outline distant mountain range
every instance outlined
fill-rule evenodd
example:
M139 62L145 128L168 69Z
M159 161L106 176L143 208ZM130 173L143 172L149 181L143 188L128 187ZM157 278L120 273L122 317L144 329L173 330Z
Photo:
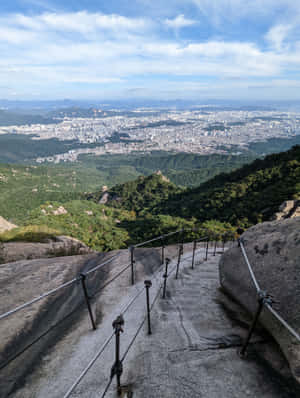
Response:
M186 109L204 107L214 109L218 108L227 109L261 110L284 109L300 109L300 101L294 100L279 101L265 100L234 100L202 99L185 100L181 99L168 100L145 98L127 98L118 100L110 99L76 100L72 99L54 100L14 100L0 99L0 108L11 110L32 110L41 112L55 110L62 108L76 107L87 108L99 107L102 109L116 109L127 110L135 108L178 109Z
M17 126L35 124L47 124L56 123L57 121L50 117L46 117L41 115L28 114L28 115L16 112L1 110L0 111L0 127L3 126L8 126L15 125Z

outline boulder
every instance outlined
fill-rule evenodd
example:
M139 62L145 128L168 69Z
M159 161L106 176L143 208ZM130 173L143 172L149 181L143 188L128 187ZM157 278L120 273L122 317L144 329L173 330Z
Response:
M0 217L0 233L2 233L2 232L16 228L17 226L11 223L6 220L1 216Z
M275 220L280 220L288 218L292 218L299 217L300 215L300 201L298 200L287 200L282 203L279 208L279 212L275 213L272 219Z
M299 334L300 328L300 248L300 217L281 221L268 222L256 225L245 232L242 236L247 254L260 288L273 296L277 303L275 309ZM257 308L257 293L239 246L235 245L222 256L219 266L220 282L223 290L238 302L253 315ZM288 361L293 374L298 383L300 383L300 344L267 309L264 309L259 319L263 327L267 329L277 342Z
M89 254L94 252L89 247L77 239L65 236L59 236L54 239L50 239L46 242L42 243L18 242L14 242L0 243L0 264L23 260L29 259L46 258L65 256Z

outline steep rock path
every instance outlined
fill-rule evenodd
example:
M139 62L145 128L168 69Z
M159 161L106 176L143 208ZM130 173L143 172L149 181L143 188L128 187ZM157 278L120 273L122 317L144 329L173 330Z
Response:
M218 263L220 255L210 256L207 262L203 261L204 251L199 250L196 257L195 270L191 269L191 252L185 249L179 275L179 279L175 281L175 271L168 278L166 299L161 299L161 290L152 312L152 336L147 335L146 324L144 325L124 362L124 371L122 378L124 389L123 397L156 398L176 397L181 398L238 398L242 397L291 398L298 396L289 383L268 365L268 356L275 358L281 371L287 367L281 355L271 347L272 343L263 336L254 336L255 345L248 360L241 360L237 354L237 350L246 331L241 324L229 318L221 303L223 294L219 291ZM128 286L128 276L118 280L114 287L104 291L94 305L95 311L102 315L98 329L94 332L86 329L90 322L85 315L77 327L85 331L76 340L76 345L70 334L58 343L53 351L43 359L40 369L28 378L26 384L12 396L19 398L63 398L66 392L112 332L112 322L143 287L143 277L134 287ZM70 396L80 398L100 398L109 378L110 370L114 360L114 339L106 349ZM145 315L145 294L142 293L125 315L124 332L121 336L121 355L126 350ZM152 300L161 285L163 270L145 278L152 279L153 285L150 291ZM117 397L114 380L107 393L106 397ZM175 259L170 265L171 270L177 264Z
M168 296L166 300L159 300L152 314L153 335L145 338L145 331L138 341L129 361L125 366L126 370L123 379L136 398L175 398L235 398L247 397L252 398L296 398L295 386L284 379L267 363L270 357L277 363L280 370L289 374L285 361L268 337L255 335L252 341L256 343L250 347L251 354L245 361L238 356L237 351L242 342L241 338L247 332L242 326L228 317L221 303L223 298L219 288L218 255L205 262L201 261L193 271L190 267L185 267L178 281L171 277L168 287ZM110 397L116 396L112 392Z

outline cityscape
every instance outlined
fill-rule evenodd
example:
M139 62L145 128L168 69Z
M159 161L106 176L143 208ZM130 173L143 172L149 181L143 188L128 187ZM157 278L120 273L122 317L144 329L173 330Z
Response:
M139 109L127 113L114 111L112 116L100 109L94 110L95 117L62 117L54 124L41 124L1 127L0 134L17 134L28 135L34 140L56 139L62 141L71 141L85 145L85 147L71 149L66 152L45 157L36 157L36 163L51 162L56 163L77 161L80 154L93 154L97 155L110 154L126 154L134 152L147 153L154 151L166 151L176 153L181 152L199 154L228 153L238 154L242 151L247 149L250 143L265 141L271 138L290 138L300 134L300 113L294 112L270 111L259 110L254 111L238 110L202 110L168 111L155 111Z

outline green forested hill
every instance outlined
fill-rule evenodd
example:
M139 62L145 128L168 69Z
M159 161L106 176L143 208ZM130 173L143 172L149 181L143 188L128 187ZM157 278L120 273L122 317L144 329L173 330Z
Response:
M114 187L108 191L109 197L108 204L116 208L122 208L126 210L133 210L137 213L146 213L156 205L162 202L167 201L170 196L182 192L182 190L159 173L156 173L147 177L140 176L138 179L121 184ZM98 202L104 192L96 192L95 194L87 195L87 198Z
M74 237L80 240L95 250L104 251L123 248L129 240L129 235L125 228L120 225L123 220L129 221L134 220L136 214L121 210L115 209L104 206L98 205L90 201L82 200L74 200L63 203L55 202L48 202L31 211L24 225L47 225L47 227L58 231L62 234Z
M30 211L47 201L56 201L63 202L82 197L82 192L97 188L105 181L99 173L83 169L77 166L71 168L62 166L51 167L45 166L32 166L10 165L0 164L0 215L7 219L12 221L17 224L22 224L27 217Z
M79 158L83 166L100 170L109 174L113 172L118 174L122 169L131 171L131 178L134 172L136 177L140 175L150 175L159 170L176 185L185 186L197 186L218 174L222 172L228 172L254 160L258 157L253 153L247 153L240 155L222 155L218 154L204 155L185 153L172 153L158 151L148 154L113 155L103 155L98 157L87 155L83 155ZM125 182L126 180L120 181Z
M230 173L223 173L208 181L196 188L188 189L173 196L167 201L162 202L151 211L157 213L174 215L186 218L195 217L201 221L213 219L247 226L269 219L277 210L280 204L286 199L300 198L300 146L296 146L286 152L270 155L261 160L257 160L250 164Z
M181 189L165 181L158 175L139 179L135 181L117 186L109 191L112 197L119 198L109 202L108 205L129 210L133 210L139 214L164 215L180 217L184 219L194 219L200 222L211 220L218 220L222 222L228 222L234 225L240 225L249 226L268 219L275 213L282 201L300 197L300 146L295 146L289 151L268 156L264 159L257 160L250 164L230 173L222 173L208 181L195 188Z
M222 173L195 188L179 188L160 174L156 173L147 177L141 176L133 181L117 185L109 190L110 199L105 206L97 204L103 192L97 191L105 182L105 178L94 168L81 169L81 164L77 165L75 169L66 167L0 166L0 215L20 225L44 225L80 239L97 250L109 250L123 247L132 243L136 243L181 228L190 229L195 227L214 232L234 231L238 225L246 227L268 219L273 215L284 200L300 198L300 146L295 146L289 151L268 156L230 173ZM119 177L110 170L110 182L117 181ZM64 208L66 212L54 213L60 208ZM82 193L94 190L95 194ZM193 239L191 233L186 239Z

